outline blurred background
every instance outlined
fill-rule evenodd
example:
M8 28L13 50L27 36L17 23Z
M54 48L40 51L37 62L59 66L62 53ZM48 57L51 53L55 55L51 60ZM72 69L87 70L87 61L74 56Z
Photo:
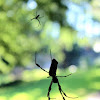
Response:
M48 88L51 82L51 78L47 78L49 75L40 69L35 65L35 59L34 55L37 51L36 59L37 57L37 63L42 67L48 71L51 63L50 52L51 49L52 57L54 58L59 62L57 71L57 75L66 75L70 73L74 73L72 75L66 78L58 78L63 91L69 96L74 97L80 97L74 100L100 100L100 0L0 0L0 100L48 100L47 96ZM56 98L56 100L63 100L58 89L57 84L53 84L50 96ZM30 20L38 15L42 18L39 19L40 23L36 19ZM71 100L73 99L67 98L65 100Z

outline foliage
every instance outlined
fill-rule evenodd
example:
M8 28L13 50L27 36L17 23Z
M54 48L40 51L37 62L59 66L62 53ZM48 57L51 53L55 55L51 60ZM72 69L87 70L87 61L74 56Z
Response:
M10 63L10 67L6 66L2 61L1 59L0 68L1 72L5 73L10 71L5 71L7 70L11 70L13 67L14 66L25 66L29 64L30 61L31 63L32 57L35 51L39 51L44 48L45 48L47 52L51 47L49 45L53 46L52 45L52 42L55 46L56 44L55 40L51 37L52 38L48 38L45 31L47 27L46 28L45 24L43 28L43 23L40 28L35 28L34 26L37 22L35 23L30 20L33 16L32 14L36 12L35 11L28 9L27 5L28 1L26 0L19 0L21 1L13 0L9 1L5 0L1 1L0 2L0 10L1 8L0 15L0 52L0 56L2 56ZM50 1L47 2L46 0L44 1L37 0L36 3L37 1L38 6L36 10L37 11L41 9L42 10L40 11L45 13L44 20L45 22L52 21L56 21L62 26L64 26L65 14L66 9L67 11L67 7L61 3L61 1L59 0L59 2L55 0L55 1L50 0ZM43 40L43 37L45 37L45 40ZM4 66L3 70L2 67L2 66ZM10 68L11 66L12 68ZM58 10L59 9L61 10Z
M84 45L88 44L88 40L87 38L78 40L80 39L77 38L77 33L75 29L71 26L69 24L66 20L67 16L66 15L67 9L68 11L68 7L65 2L66 1L58 0L48 0L50 1L44 0L36 0L37 7L36 8L32 10L33 9L28 6L28 2L33 0L19 0L21 1L15 0L9 0L11 1L6 0L2 0L1 2L0 0L0 56L4 57L10 64L9 66L5 65L3 61L1 59L0 62L0 72L3 73L7 73L12 70L15 66L22 66L26 67L27 66L32 62L33 62L34 53L35 51L39 52L43 52L48 53L50 50L50 48L55 56L59 61L60 62L64 60L64 56L63 49L70 50L68 51L72 50L73 46L73 44L78 42L79 45ZM42 15L45 16L41 19L40 20L41 24L38 28L38 21L35 20L31 21L31 17L32 19L36 13L37 12L41 17ZM79 4L83 0L79 0L79 2L75 2L74 0L71 0L71 2ZM93 1L89 1L90 5L92 2L92 6L94 4ZM88 2L88 0L85 0L85 2ZM56 34L57 32L57 36Z

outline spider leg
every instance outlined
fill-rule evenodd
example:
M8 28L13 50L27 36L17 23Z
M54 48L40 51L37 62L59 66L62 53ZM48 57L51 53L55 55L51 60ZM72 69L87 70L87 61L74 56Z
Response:
M35 19L37 18L32 18L31 21L34 19Z
M52 80L49 87L47 96L48 98L48 100L52 99L56 99L54 98L50 98L49 94L50 95L51 88L53 81L54 80Z
M64 96L63 96L61 87L59 83L59 82L58 80L58 85L60 93L62 96L63 100L65 100Z
M38 25L38 27L40 23L41 26L39 19L37 19L39 23Z
M35 64L44 71L48 73L50 72L48 72L44 69L38 64L36 62L36 52L35 55Z
M61 87L58 81L59 90L63 98L63 100L65 100L65 98L63 97L62 93L63 93L67 98L72 98L72 99L75 99L79 97L70 97L66 95L65 92L63 92L63 90L61 89ZM61 93L62 92L62 93Z
M73 75L71 74L73 73L69 74L65 76L56 76L59 77L67 77L71 75Z
M37 15L37 10L36 12L36 17Z
M66 95L63 91L62 89L63 94L68 98L70 98L75 99L79 97L70 97Z
M41 18L45 16L43 16L39 17L41 16L38 17Z
M51 61L52 63L52 57L51 50L50 48L50 53Z

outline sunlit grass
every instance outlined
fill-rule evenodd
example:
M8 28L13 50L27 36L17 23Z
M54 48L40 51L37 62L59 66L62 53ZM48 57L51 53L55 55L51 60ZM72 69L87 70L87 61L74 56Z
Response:
M0 100L7 100L7 97L3 96L0 96Z
M32 71L25 71L23 72L23 76L22 76L24 81L38 81L42 79L46 79L44 78L48 77L48 73L46 73L41 70L36 69Z
M48 76L48 74L40 70L36 69L37 70L29 71L25 71L22 76L23 76L22 78L23 82L19 84L17 84L13 86L1 87L0 90L0 100L48 100L47 96L48 88L50 84L51 80L51 78L47 78ZM100 79L94 80L98 77L94 77L93 72L95 73L95 72L91 70L92 71L86 71L84 72L79 70L75 73L74 73L70 76L66 78L59 78L59 81L63 91L69 96L72 97L78 97L78 98L74 100L85 100L84 98L90 93L100 90L99 82L100 84ZM52 85L52 91L51 89L50 95L52 98L56 98L56 100L63 100L61 96L59 91L57 83ZM57 75L67 75L69 72L65 70L61 71L60 73L59 69ZM67 99L65 100L73 100L70 98L64 97ZM98 73L97 76L99 75Z
M18 93L12 97L11 98L10 100L23 100L21 99L26 100L30 100L31 98L31 96L29 94L25 93Z

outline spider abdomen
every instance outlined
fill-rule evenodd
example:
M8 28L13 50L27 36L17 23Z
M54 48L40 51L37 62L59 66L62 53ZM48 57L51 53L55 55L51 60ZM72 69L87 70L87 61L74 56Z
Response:
M37 15L36 18L37 20L40 15Z
M56 83L58 83L58 80L56 76L53 77L53 82Z

